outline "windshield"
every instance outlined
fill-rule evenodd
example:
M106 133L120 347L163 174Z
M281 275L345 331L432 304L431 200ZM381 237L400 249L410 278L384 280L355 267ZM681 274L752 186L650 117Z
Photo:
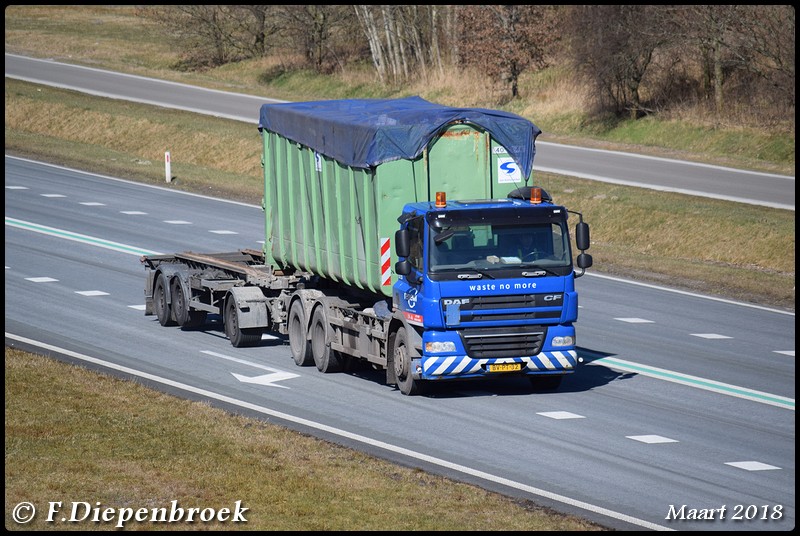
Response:
M568 235L565 223L560 221L552 222L513 224L493 224L482 222L459 222L444 229L432 229L429 242L430 254L429 272L433 274L468 270L482 272L488 270L537 268L548 271L556 270L559 274L563 274L565 268L570 268L571 260Z

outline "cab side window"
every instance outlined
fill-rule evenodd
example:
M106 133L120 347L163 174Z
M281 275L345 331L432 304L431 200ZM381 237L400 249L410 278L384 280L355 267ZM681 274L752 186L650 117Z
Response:
M412 219L408 224L408 228L410 241L410 253L407 259L412 266L417 270L422 271L423 255L423 230L424 226L423 219L420 217Z

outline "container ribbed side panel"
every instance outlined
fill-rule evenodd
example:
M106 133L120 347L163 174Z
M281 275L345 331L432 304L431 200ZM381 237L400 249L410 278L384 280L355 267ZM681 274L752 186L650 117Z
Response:
M434 200L436 191L445 191L450 200L488 199L494 195L505 196L513 185L498 184L497 159L489 134L466 125L453 125L439 136L418 159L386 162L372 169L351 168L271 132L263 131L264 159L265 254L268 261L279 267L292 267L313 273L342 284L391 296L391 286L398 276L389 273L397 259L393 250L394 233L399 227L397 219L406 203ZM389 247L390 255L382 257L381 245Z

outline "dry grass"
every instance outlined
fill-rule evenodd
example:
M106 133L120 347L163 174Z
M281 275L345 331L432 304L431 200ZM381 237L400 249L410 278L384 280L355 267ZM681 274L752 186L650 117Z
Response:
M603 530L598 526L467 485L383 461L367 455L253 419L230 414L202 403L178 399L143 386L5 347L5 527L35 530L112 530L115 523L46 523L42 514L50 501L63 501L66 511L73 500L115 508L164 508L176 499L182 508L229 508L239 499L248 510L245 525L211 523L179 524L127 523L126 528L136 530L173 530L234 529L275 531L288 530L531 530ZM20 501L32 502L41 514L29 525L18 526L9 515Z

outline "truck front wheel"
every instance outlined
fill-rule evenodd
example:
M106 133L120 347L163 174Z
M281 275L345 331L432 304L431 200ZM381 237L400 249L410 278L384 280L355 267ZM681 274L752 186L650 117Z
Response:
M292 355L295 362L298 366L310 366L313 362L313 357L311 353L307 335L307 327L305 310L300 300L296 300L291 304L288 319L288 329L289 341Z
M420 382L413 378L411 369L413 357L416 353L414 349L409 343L405 327L400 327L396 333L394 338L393 351L393 364L399 390L405 395L413 395L420 394L422 390Z

